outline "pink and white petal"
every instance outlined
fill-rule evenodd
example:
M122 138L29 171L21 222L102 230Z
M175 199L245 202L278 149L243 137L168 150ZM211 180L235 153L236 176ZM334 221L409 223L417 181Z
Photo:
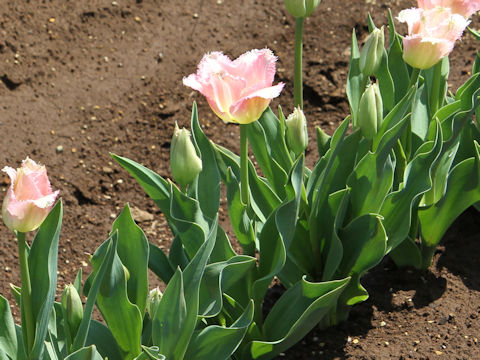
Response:
M408 36L403 38L403 59L412 67L420 69L427 69L431 67L441 60L441 58L449 54L453 49L454 43L447 40L432 39L432 41L426 40L419 36L412 37Z
M1 170L4 172L9 176L11 184L12 187L15 183L17 175L17 170L13 168L6 166Z
M259 89L250 93L246 94L245 98L261 97L265 99L272 99L278 97L283 89L285 84L281 82L277 84L276 85L264 88Z
M234 61L235 69L235 75L246 79L248 89L256 84L262 84L261 87L271 86L274 80L274 76L276 71L276 62L277 58L270 49L265 48L260 50L255 49L245 53Z
M199 78L197 74L190 74L188 77L184 77L182 81L184 85L198 91L203 94L203 90L204 88L203 84L199 81Z
M270 103L271 99L267 98L259 97L255 97L251 98L245 98L237 102L230 108L230 112L233 119L238 123L242 124L246 124L251 123L259 119L262 114Z
M222 120L226 123L234 122L229 113L222 112L217 106L215 101L211 99L208 97L206 97L208 103L213 112Z
M401 11L397 17L398 21L402 22L403 23L407 23L408 30L408 34L411 35L420 31L419 26L420 23L421 25L422 14L422 10L417 8L409 8L411 9L406 9Z
M35 206L39 207L37 208L45 209L49 208L54 204L57 197L59 193L59 191L58 190L53 193L47 195L43 197L38 199L32 200Z
M40 198L44 195L41 191L38 185L34 175L30 174L26 174L24 169L22 167L17 174L17 179L14 190L16 199L20 201L21 200L28 200Z

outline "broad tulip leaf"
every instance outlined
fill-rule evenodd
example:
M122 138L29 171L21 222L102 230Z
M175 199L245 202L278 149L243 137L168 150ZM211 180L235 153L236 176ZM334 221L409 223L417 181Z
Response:
M409 236L394 249L389 254L395 263L399 267L403 267L412 266L418 269L422 267L422 256L419 248L413 239Z
M12 359L16 359L18 347L14 321L11 312L9 303L7 299L0 295L0 350L4 352L8 356Z
M65 360L103 360L102 356L99 354L95 346L93 344L92 346L78 350L66 357Z
M133 160L110 153L111 157L136 179L149 196L157 205L169 220L170 217L170 184L158 174Z
M393 80L395 92L395 104L399 103L406 95L409 89L410 77L407 66L402 57L403 53L401 43L401 39L395 30L393 20L391 17L391 13L389 13L389 27L390 39L388 53L388 61L389 71Z
M274 306L265 320L264 329L265 340L255 340L243 346L242 353L242 359L260 359L264 360L273 358L299 341L329 312L336 302L350 278L329 282L313 283L308 281L304 278L295 285L286 291Z
M152 332L152 336L153 344L159 347L159 351L170 359L174 359L174 353L177 340L181 333L182 328L184 325L187 314L186 301L184 291L183 275L180 269L177 269L167 286L164 292L159 306L152 321L153 325Z
M354 126L357 126L357 115L359 103L361 96L362 95L366 85L366 80L360 69L360 52L358 46L355 29L354 29L352 33L351 51L350 60L350 64L346 88L347 97L349 102Z
M91 318L96 300L105 276L112 266L116 252L117 233L115 233L106 240L107 248L99 268L94 270L87 279L84 286L84 292L88 297L85 305L83 318L77 331L77 334L72 345L72 350L75 351L80 349L85 346L87 337L91 323Z
M428 95L429 109L430 118L435 118L435 114L431 113L433 104L437 104L435 105L440 108L444 101L447 88L447 80L449 73L449 57L445 56L434 66L426 70L423 70L425 89ZM438 108L434 110L437 112Z
M378 70L375 75L378 80L379 87L382 99L383 105L384 113L388 113L392 109L394 105L394 95L395 93L393 80L389 70L388 61L388 54L384 48L380 66Z
M165 254L160 248L153 244L149 242L149 253L148 266L163 282L168 283L170 280L174 273L174 269L168 258Z
M192 107L191 128L194 141L201 155L202 163L202 170L198 176L197 195L198 200L203 213L207 219L212 220L214 219L218 211L220 202L220 175L217 166L215 152L211 143L201 129L198 119L197 106L195 102L194 102Z
M165 356L163 355L159 352L159 347L155 346L150 347L142 346L143 352L136 358L133 360L166 360Z
M411 129L413 137L412 143L414 153L422 143L426 141L430 123L429 121L428 108L428 102L427 93L424 89L424 84L416 91L415 98L413 104L411 119Z
M403 120L405 115L410 108L412 102L414 97L415 91L413 86L404 97L395 106L385 117L382 124L374 138L373 143L372 150L376 151L377 148L386 131L392 128Z
M227 260L235 256L236 254L224 230L219 226L217 228L217 238L213 249L210 258L210 262L219 262Z
M235 233L237 239L246 254L254 254L255 250L255 232L253 227L253 223L250 219L247 212L247 207L242 203L240 189L240 185L231 168L229 168L226 179L227 193L228 212L232 227Z
M349 221L361 215L372 213L378 213L387 195L392 188L394 176L394 165L389 155L406 127L407 123L408 117L404 117L404 119L386 132L382 138L378 147L375 153L370 152L361 159L347 180L347 185L350 189L350 208L347 217Z
M256 258L243 255L239 255L231 258L227 261L218 262L207 265L204 275L201 281L199 303L199 316L206 317L211 317L219 314L223 306L223 293L228 292L228 289L238 282L246 277L246 274L254 268L256 263Z
M112 232L112 240L111 244L115 251L115 255L110 267L107 270L97 295L96 303L111 332L119 347L126 357L136 357L141 351L140 347L143 317L138 307L129 300L127 292L127 282L125 270L120 258L117 254L118 242L118 231ZM110 241L106 240L96 251L91 259L93 274L98 271L104 261L110 245Z
M230 327L224 327L212 325L200 330L195 331L188 346L184 359L206 360L225 360L230 359L230 357L240 344L244 337L252 321L253 315L253 303L251 300L242 316L235 321Z
M208 232L209 226L203 215L198 201L182 193L175 185L171 183L171 198L170 211L173 223L181 240L186 253L190 259L194 257L201 245L204 243L206 234Z
M407 166L404 177L404 186L400 190L390 193L387 197L379 214L384 217L383 223L388 237L387 252L391 251L394 248L407 237L410 228L412 205L416 199L431 188L432 183L430 176L432 166L437 159L442 146L442 132L437 120L437 134L435 142L428 142L419 148L415 157Z
M91 320L87 338L86 341L86 346L95 345L102 358L115 359L120 359L123 357L122 353L119 349L117 344L111 332L108 327L101 323L95 320Z
M475 158L466 159L453 168L448 177L447 188L444 197L432 206L427 208L420 208L419 213L420 226L422 239L422 245L432 250L424 255L424 265L428 266L431 260L431 255L446 231L457 217L470 206L480 201L480 159L478 143L475 143L477 152Z
M349 276L353 277L341 297L341 301L344 301L347 306L353 305L368 298L368 294L359 281L361 276L368 270L376 265L381 261L385 254L387 238L386 233L379 216L375 214L367 214L358 217L352 221L338 232L343 246L344 251L342 261L337 272L339 277Z
M259 236L260 252L259 266L258 270L259 278L253 283L253 298L256 303L261 302L273 277L279 273L285 264L286 258L286 251L289 247L294 237L300 202L304 165L304 157L300 156L293 166L287 192L287 197L283 203L273 212L264 225Z
M52 311L56 293L57 279L58 245L63 213L63 207L60 199L54 206L40 227L33 241L28 257L29 269L31 281L31 291L33 316L35 320L35 339L32 350L30 354L30 358L40 358L43 351L45 338L47 334L49 318Z
M268 183L258 176L251 161L249 161L249 189L251 194L250 198L252 208L260 220L260 221L265 222L270 213L281 204L281 199L277 196ZM226 179L229 167L237 179L240 179L240 158L229 150L220 146L216 145L217 162L222 178L222 182L227 183Z
M149 245L147 239L142 229L133 221L128 203L115 221L112 228L112 232L118 231L118 237L117 252L123 265L128 269L130 275L127 281L127 292L129 301L136 305L139 309L143 317L145 313L146 303L149 290L148 285L148 275Z
M174 238L170 246L168 258L173 267L178 267L183 270L188 264L189 260L187 256L180 237L178 233Z

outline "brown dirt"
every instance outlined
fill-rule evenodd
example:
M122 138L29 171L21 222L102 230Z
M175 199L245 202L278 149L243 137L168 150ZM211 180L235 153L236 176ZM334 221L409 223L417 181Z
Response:
M278 80L287 84L282 96L271 104L275 109L280 103L288 114L292 109L293 19L285 11L281 0L218 0L155 1L151 0L29 1L4 0L0 12L0 78L1 118L0 165L17 166L27 155L47 165L54 188L61 190L65 211L59 254L59 284L71 282L80 266L89 273L87 257L106 237L112 222L127 201L133 208L149 212L139 220L150 241L167 249L170 239L163 217L134 181L109 158L109 151L132 158L167 177L170 140L175 120L184 126L188 126L192 101L198 100L201 123L207 135L217 142L236 150L239 134L236 126L226 126L213 115L202 98L181 84L182 77L194 71L204 52L220 50L233 57L253 48L270 47L278 57ZM280 359L437 359L480 359L479 330L480 301L479 264L475 243L479 240L479 213L469 210L450 231L429 272L396 269L388 259L366 276L365 284L371 295L368 301L354 308L349 322L323 332L314 331ZM311 136L308 163L315 163L314 127L318 125L330 134L349 111L344 92L351 31L356 26L359 40L366 36L366 15L370 10L377 24L383 24L388 6L397 14L400 8L399 1L324 0L315 14L307 20L305 28L305 108ZM8 283L20 284L14 236L4 226L0 227L0 293L13 302ZM468 76L478 44L467 34L452 56L451 82L455 90ZM0 175L0 190L6 191L9 179ZM401 7L413 6L414 1L401 1Z

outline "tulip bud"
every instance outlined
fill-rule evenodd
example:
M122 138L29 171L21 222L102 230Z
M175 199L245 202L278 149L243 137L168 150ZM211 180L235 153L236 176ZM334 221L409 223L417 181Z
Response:
M327 134L319 127L317 125L316 129L317 137L317 145L319 156L319 157L323 157L326 153L329 150L331 141L331 137Z
M383 120L383 103L377 83L368 85L360 100L358 114L358 124L364 137L371 140L375 135Z
M183 188L190 184L201 171L202 169L202 161L197 154L194 146L190 138L190 133L186 128L179 129L178 124L175 124L175 130L172 138L170 154L171 168L172 175L176 182Z
M306 119L302 110L299 107L294 109L293 113L290 114L286 120L286 138L288 147L294 152L297 157L300 154L304 151L308 144L308 135L306 123Z
M160 304L163 295L159 288L158 287L153 289L149 292L147 299L146 309L150 317L150 318L154 318L156 312Z
M64 291L62 295L61 304L65 312L66 316L66 321L69 327L73 339L78 329L83 318L83 307L81 299L74 285L70 284L66 286Z
M297 18L304 18L309 16L318 6L322 0L284 0L285 5L288 12L293 16Z
M359 62L360 69L365 76L370 76L374 74L379 68L381 63L384 50L384 30L382 25L382 29L375 28L370 34L367 40L362 49L360 56L360 64Z

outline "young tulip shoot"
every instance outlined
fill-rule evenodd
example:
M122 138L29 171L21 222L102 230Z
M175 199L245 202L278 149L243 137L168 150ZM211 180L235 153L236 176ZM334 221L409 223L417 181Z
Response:
M293 112L288 117L286 120L286 137L287 143L290 149L294 152L296 156L300 155L306 148L308 144L308 135L305 116L303 112L300 108L295 108Z
M411 66L418 69L428 69L440 61L444 56L448 56L453 49L455 41L461 38L463 32L469 23L462 15L453 13L451 8L436 7L431 9L422 9L414 8L401 11L398 17L399 22L406 22L408 27L408 35L403 38L403 59Z
M190 133L186 128L179 129L178 125L176 122L174 132L171 143L170 156L171 173L174 179L183 189L192 182L201 171L202 169L202 160L197 154L190 137Z
M159 288L158 287L151 290L147 298L146 310L150 317L151 318L153 319L157 310L159 306L163 295Z
M380 29L376 28L372 31L364 45L361 52L360 57L360 69L365 76L370 76L374 74L379 68L382 60L384 49L384 32L383 27Z
M383 104L378 85L374 84L368 85L360 100L358 115L358 124L364 137L368 139L372 139L381 125L383 118Z
M183 84L196 90L205 96L212 110L226 123L232 123L247 124L258 120L273 98L278 97L284 86L283 82L272 86L276 69L276 58L270 49L266 49L252 50L242 55L234 61L220 52L213 52L205 55L198 66L197 72L183 79Z
M78 329L83 318L83 307L81 299L74 285L70 284L66 286L62 295L61 304L65 312L67 324L68 324L71 336L74 337Z
M53 192L48 178L45 166L39 165L28 157L22 162L22 166L16 170L10 167L4 167L2 171L6 172L10 178L11 183L3 202L2 211L3 220L5 224L9 229L23 233L35 230L40 226L50 211L54 203L59 191Z
M297 18L303 18L307 17L312 14L315 9L317 8L321 1L322 0L284 0L285 6L288 12L293 16Z

